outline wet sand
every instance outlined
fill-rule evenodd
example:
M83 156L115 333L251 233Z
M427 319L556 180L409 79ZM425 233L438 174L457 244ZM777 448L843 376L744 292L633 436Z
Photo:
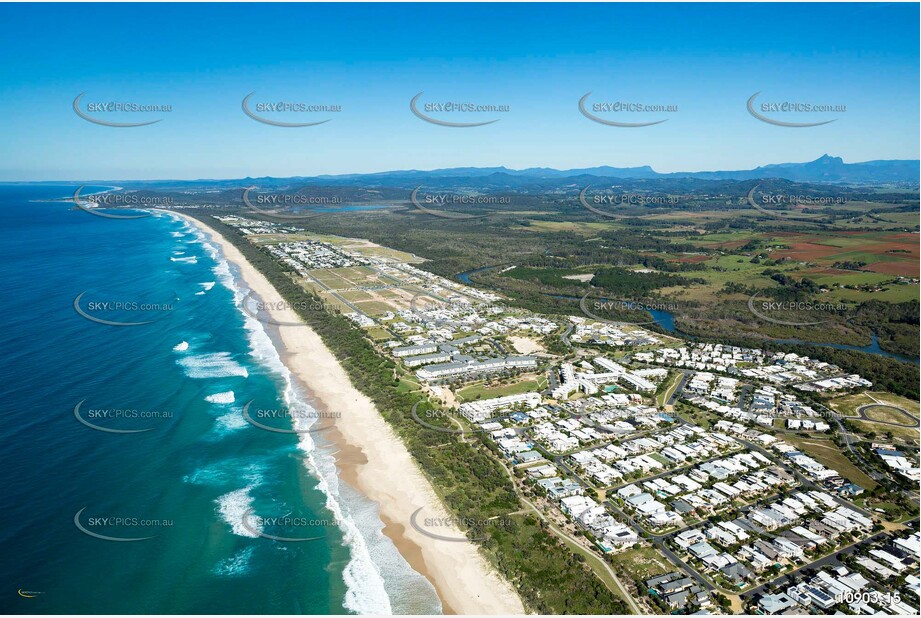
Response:
M270 317L277 322L299 324L279 326L275 329L281 358L293 375L308 389L320 411L330 413L335 418L333 427L322 431L323 436L337 446L336 463L342 480L360 491L378 505L384 531L411 567L429 580L436 589L445 613L466 614L524 614L522 603L510 584L499 575L479 552L475 543L439 540L424 535L410 525L411 514L422 507L421 517L451 517L403 443L377 411L372 401L354 388L345 372L317 334L302 322L295 312L289 308L264 276L248 263L238 249L205 224L187 217L189 222L203 231L220 247L226 259L238 268L244 281L260 298ZM438 528L437 534L463 538L463 533L454 526Z

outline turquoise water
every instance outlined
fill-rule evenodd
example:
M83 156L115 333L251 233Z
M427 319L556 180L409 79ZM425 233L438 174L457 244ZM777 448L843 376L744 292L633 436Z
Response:
M319 433L298 435L265 431L248 423L241 412L245 402L276 415L263 423L290 429L289 409L299 414L298 428L312 423L310 398L286 372L263 325L237 307L246 290L217 251L197 231L166 213L128 221L101 218L51 200L71 195L76 187L0 185L0 210L6 224L1 256L3 288L9 300L2 337L4 387L0 457L4 503L0 548L5 557L0 572L6 587L0 606L4 613L439 613L440 605L429 583L410 569L383 534L375 506L337 479L330 448ZM142 325L102 324L92 319Z

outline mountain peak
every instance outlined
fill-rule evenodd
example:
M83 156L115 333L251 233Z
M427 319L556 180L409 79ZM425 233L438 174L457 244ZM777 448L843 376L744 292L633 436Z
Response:
M820 157L811 163L816 164L830 164L839 165L844 163L843 158L831 156L827 154L824 154Z

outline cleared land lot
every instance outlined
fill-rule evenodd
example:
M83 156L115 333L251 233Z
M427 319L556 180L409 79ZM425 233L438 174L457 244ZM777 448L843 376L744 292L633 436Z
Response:
M862 406L878 404L884 404L897 407L907 411L915 417L919 417L919 403L910 399L889 393L869 391L835 398L828 402L829 407L845 416L854 417L859 417L857 410Z
M893 394L884 392L872 392L868 394L877 402L897 407L907 411L917 418L921 409L919 402Z
M921 441L919 438L919 431L918 427L887 425L859 420L851 421L863 432L867 433L871 432L875 433L878 440L890 432L896 438L902 438L908 443L918 445Z
M857 409L862 406L876 403L865 393L858 393L830 399L826 404L833 410L846 417L851 417L858 418L859 416Z
M836 470L841 476L867 490L872 490L878 484L857 467L833 441L816 438L804 438L792 435L787 435L782 438L793 444L814 459L829 468Z
M615 564L622 565L625 571L632 576L642 580L646 580L655 576L678 570L673 566L654 547L646 546L638 549L631 548L611 555L612 560Z

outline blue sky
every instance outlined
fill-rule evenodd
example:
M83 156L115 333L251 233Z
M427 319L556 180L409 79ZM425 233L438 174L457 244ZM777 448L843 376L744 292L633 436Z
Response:
M0 5L3 40L0 67L0 180L54 179L224 178L303 175L462 166L557 167L650 165L661 172L712 169L743 169L770 163L811 160L827 153L852 161L919 157L919 5L820 4L491 4L296 5L292 4L111 5ZM72 100L84 91L88 100L172 105L171 113L95 115L108 121L164 120L156 125L114 129L83 120L72 111ZM409 100L423 90L423 102L456 101L509 106L508 113L431 115L448 121L502 120L477 128L448 128L424 122L410 113ZM747 98L760 90L760 102L809 102L847 106L846 113L772 114L778 119L800 122L837 118L832 124L808 128L779 127L756 120L745 109ZM280 128L255 122L241 112L241 100L254 91L254 101L284 101L341 106L341 113L262 114L286 122L334 120L316 127ZM591 90L590 103L624 101L677 106L677 113L597 114L611 120L634 122L669 118L664 124L639 128L608 127L581 116L577 101Z

